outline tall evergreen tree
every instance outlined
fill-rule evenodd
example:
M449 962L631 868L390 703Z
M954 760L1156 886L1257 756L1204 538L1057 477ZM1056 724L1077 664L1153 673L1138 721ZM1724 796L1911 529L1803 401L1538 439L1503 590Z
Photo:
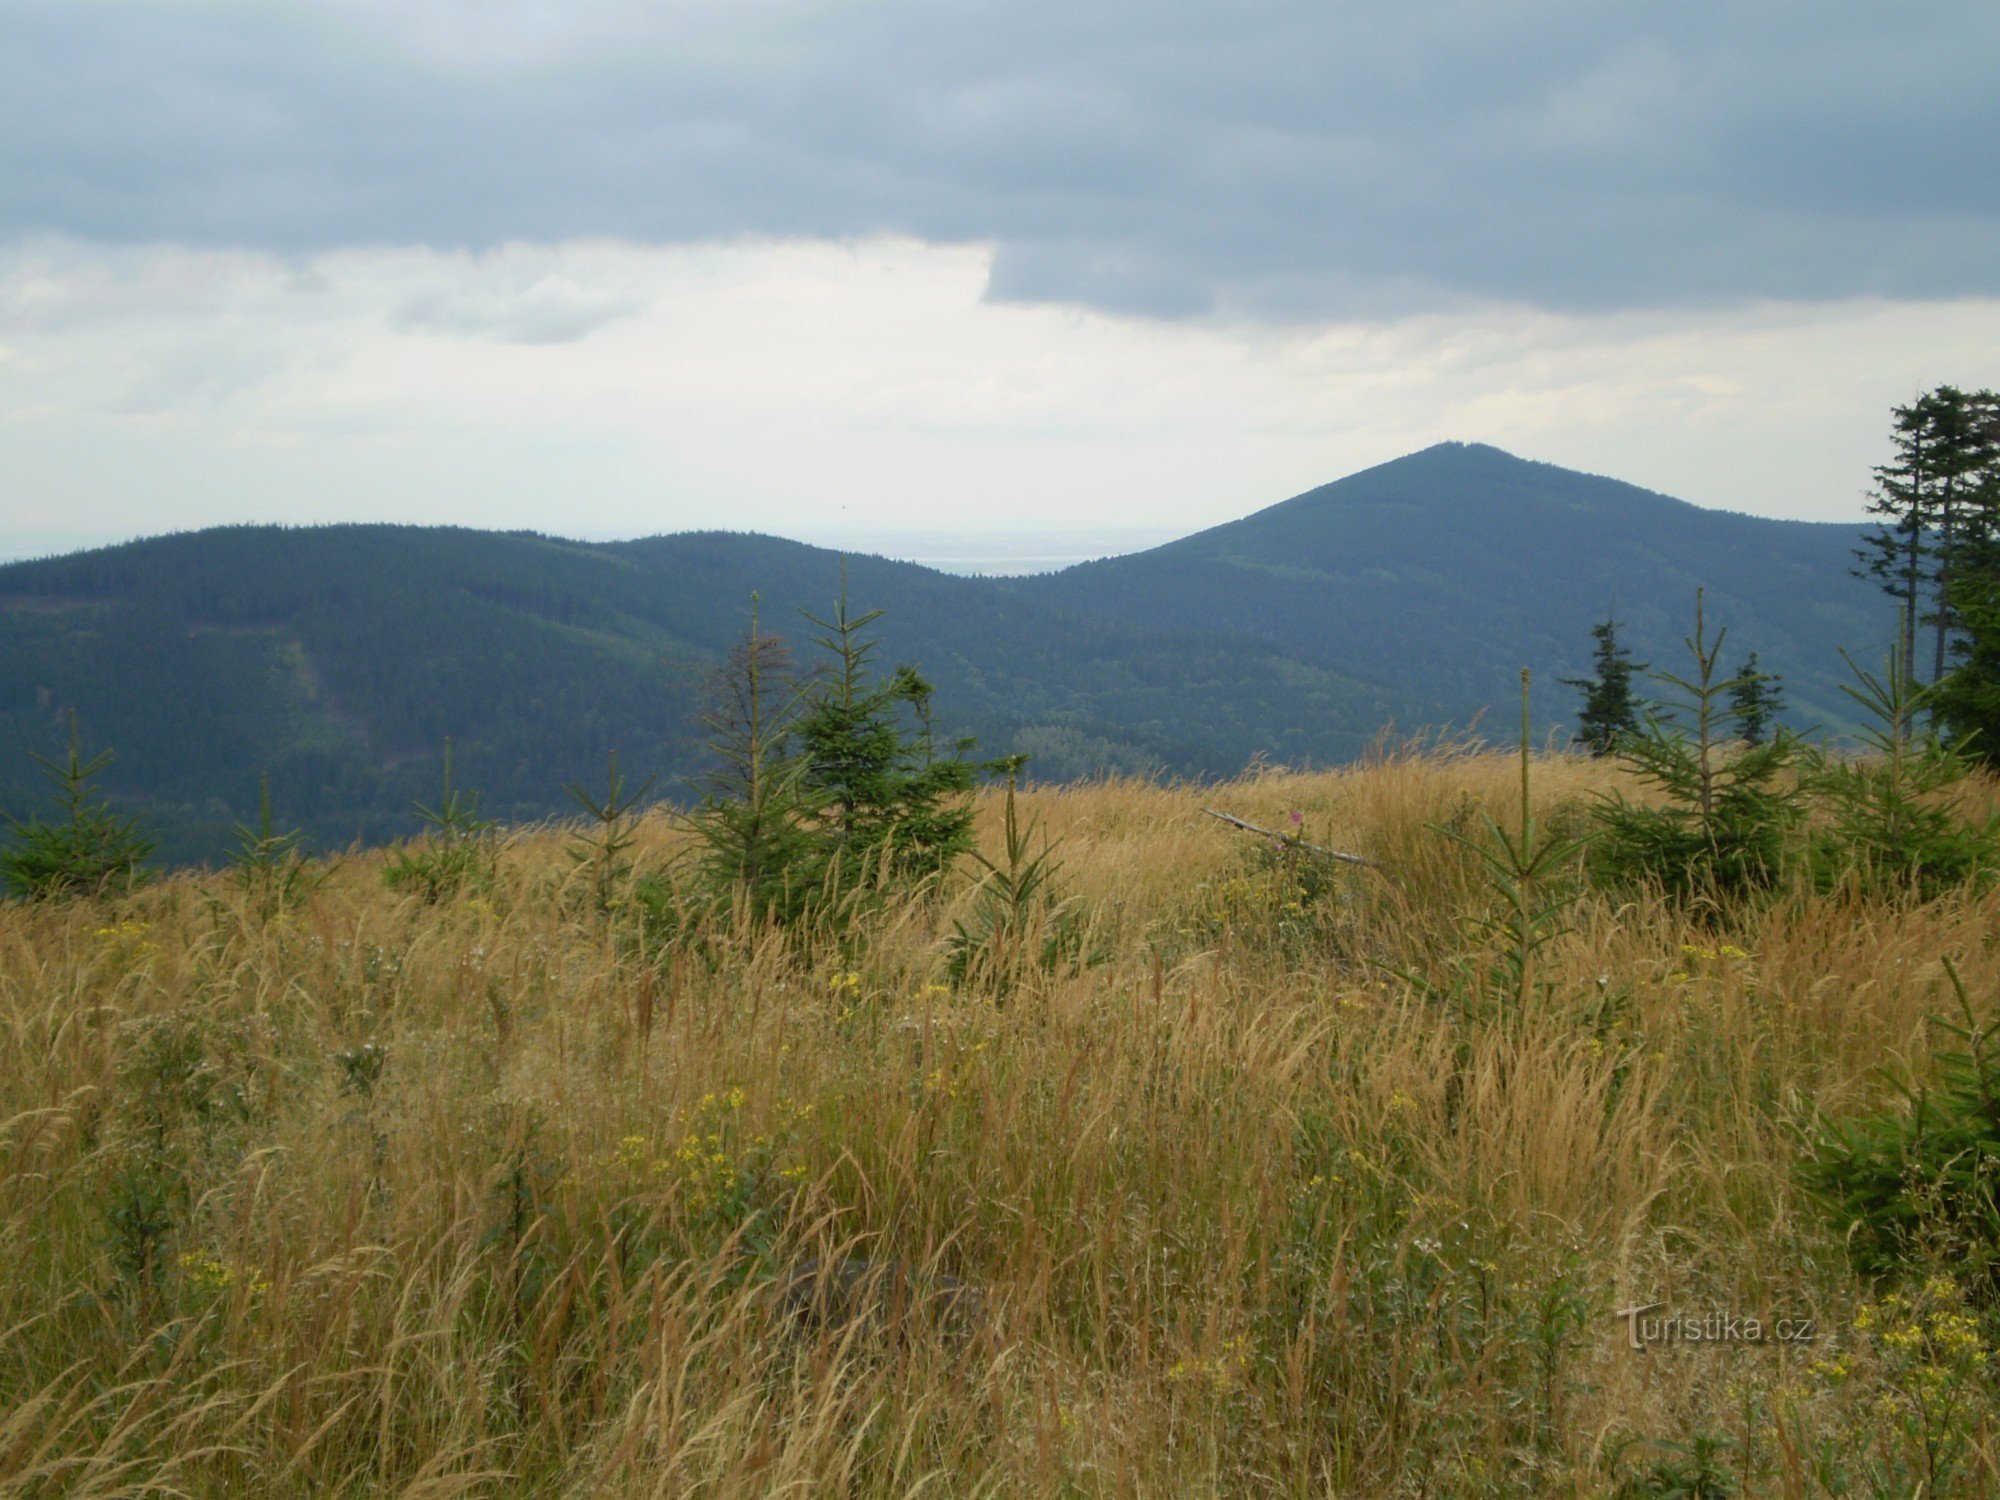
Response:
M1991 766L2000 767L2000 569L1983 567L1964 571L1954 585L1955 605L1962 629L1954 667L1937 686L1930 697L1941 722L1966 752Z
M1595 676L1585 679L1559 679L1584 693L1584 704L1579 713L1579 736L1592 755L1604 756L1612 753L1621 739L1639 732L1639 702L1631 687L1635 675L1648 669L1646 663L1635 662L1617 640L1618 621L1609 618L1591 631L1597 643L1593 661Z
M1730 693L1730 708L1736 719L1740 737L1749 746L1759 746L1768 739L1773 722L1784 706L1781 676L1759 671L1757 653L1753 651L1739 670Z
M1893 409L1892 441L1897 454L1892 463L1875 468L1876 487L1866 508L1870 515L1879 518L1877 529L1866 537L1856 555L1860 564L1855 575L1875 578L1898 604L1902 673L1914 679L1917 634L1926 574L1927 536L1933 516L1933 484L1929 464L1927 424L1920 401Z
M1985 462L1969 485L1968 527L1956 568L1949 581L1949 601L1958 630L1954 668L1939 681L1931 698L1940 720L1971 754L2000 767L2000 397L1983 390L1974 396L1975 420L1981 428Z
M1881 521L1857 553L1859 576L1876 578L1899 605L1904 674L1915 680L1920 626L1932 628L1932 681L1942 679L1954 633L1960 625L1952 582L1968 555L1977 552L1992 529L1991 505L1983 498L1994 462L1996 397L1991 391L1968 392L1943 384L1893 412L1894 460L1874 470L1878 484L1867 510Z
M1961 623L1954 590L1960 567L1986 550L1993 537L1991 495L1996 449L1995 412L2000 400L1990 389L1969 393L1946 384L1933 392L1933 465L1937 478L1934 607L1926 622L1932 626L1932 682L1941 681L1946 673L1947 654Z

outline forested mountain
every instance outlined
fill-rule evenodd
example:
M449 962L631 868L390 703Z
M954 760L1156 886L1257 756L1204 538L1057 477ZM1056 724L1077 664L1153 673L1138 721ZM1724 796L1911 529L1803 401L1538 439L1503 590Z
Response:
M705 532L601 545L449 527L222 528L0 568L0 809L22 816L42 798L27 751L55 752L74 708L88 749L116 748L106 787L125 806L144 810L172 859L216 857L255 807L259 773L269 773L278 818L325 846L413 831L412 799L435 797L447 735L462 785L480 790L486 814L519 821L569 812L565 783L601 779L607 752L672 796L701 765L701 683L745 627L754 590L766 628L791 637L805 665L815 657L800 607L825 614L841 586L835 553L769 537ZM1839 722L1840 646L1876 654L1892 618L1884 600L1846 573L1859 529L1730 516L1485 448L1446 444L1164 547L1035 579L975 580L875 558L851 559L847 586L857 607L883 607L881 663L916 662L936 683L940 727L979 735L983 754L1026 750L1052 779L1108 769L1231 774L1259 753L1281 761L1334 761L1355 755L1382 725L1464 724L1483 708L1508 712L1519 666L1537 670L1544 725L1568 720L1575 696L1552 678L1584 672L1591 625L1615 607L1641 657L1674 666L1699 583L1737 646L1786 678L1798 718Z
M435 798L445 737L451 736L459 784L482 791L486 814L519 821L572 811L564 784L602 779L607 751L618 749L624 770L673 796L701 763L702 681L746 627L753 590L761 593L764 628L791 637L803 666L816 659L801 607L825 616L842 586L838 555L776 538L710 532L600 545L439 527L226 528L0 568L0 808L21 816L41 797L26 751L55 752L74 707L87 747L116 747L107 786L125 806L143 806L172 858L214 857L256 804L259 773L269 773L279 820L304 827L321 846L412 831L411 801ZM1432 720L1443 707L1297 662L1271 643L1214 632L1094 620L986 583L880 559L853 558L847 569L854 604L883 608L881 662L915 662L936 681L940 728L979 735L982 752L1029 751L1044 775L1069 777L1104 768L1182 773L1240 767L1254 754L1327 760L1356 753L1381 722Z
M1455 713L1517 714L1519 668L1537 670L1539 709L1552 719L1569 716L1576 697L1554 678L1586 675L1591 627L1616 612L1622 641L1655 667L1684 673L1696 589L1705 588L1709 621L1731 631L1723 656L1732 670L1753 649L1762 668L1782 674L1796 724L1838 726L1850 720L1842 648L1876 666L1894 637L1895 615L1879 589L1850 575L1863 527L1773 520L1709 510L1624 483L1513 457L1491 446L1448 443L1362 472L1229 523L1143 553L1087 564L1015 585L1026 597L1129 623L1230 631L1270 641L1301 662L1355 673L1450 704Z

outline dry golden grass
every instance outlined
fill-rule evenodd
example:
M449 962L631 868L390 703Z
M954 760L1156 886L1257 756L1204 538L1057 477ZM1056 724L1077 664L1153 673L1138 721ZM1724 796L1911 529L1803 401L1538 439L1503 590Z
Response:
M1949 957L1983 1007L2000 993L2000 896L1965 893L1927 904L1800 894L1699 927L1663 904L1578 895L1526 1007L1454 992L1485 960L1470 922L1492 905L1470 853L1434 830L1514 816L1518 763L1447 746L1385 754L1346 772L1265 775L1203 790L1123 782L1027 793L1100 962L985 992L942 982L944 941L970 890L879 911L812 945L749 929L642 944L630 916L587 911L558 829L514 834L490 887L435 908L383 889L376 855L338 861L304 903L267 919L226 876L179 876L117 903L0 907L0 1493L26 1495L1599 1494L1687 1460L1661 1443L1725 1438L1718 1462L1753 1494L1907 1493L1917 1370L1855 1326L1866 1293L1795 1174L1814 1109L1851 1114L1886 1097L1883 1067L1923 1076ZM829 1253L899 1261L985 1287L991 1313L969 1336L885 1335L880 1319L799 1331L773 1317L771 1286L804 1257ZM1659 1300L1676 1310L1817 1318L1814 1344L1628 1349L1616 1309ZM1385 868L1302 882L1203 805L1373 857ZM1947 1489L2000 1488L1992 1391L1981 1374L1951 1387L1965 1444ZM1616 773L1548 756L1534 768L1539 813L1560 826ZM661 819L642 828L641 867L668 864L680 837ZM998 799L981 805L982 845L998 844Z

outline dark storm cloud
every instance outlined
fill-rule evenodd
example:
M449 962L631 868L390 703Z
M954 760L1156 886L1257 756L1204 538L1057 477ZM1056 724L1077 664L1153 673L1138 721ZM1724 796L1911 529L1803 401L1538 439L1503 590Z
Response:
M1985 0L1917 8L1816 0L1661 5L1224 0L891 0L863 5L604 6L609 33L506 61L373 30L327 5L171 6L78 0L0 3L0 231L307 250L366 242L464 246L602 235L650 241L889 232L996 244L991 295L1178 316L1219 306L1280 317L1399 312L1492 297L1571 309L1867 294L1903 297L2000 292L1999 9ZM519 6L440 8L439 26L504 27Z

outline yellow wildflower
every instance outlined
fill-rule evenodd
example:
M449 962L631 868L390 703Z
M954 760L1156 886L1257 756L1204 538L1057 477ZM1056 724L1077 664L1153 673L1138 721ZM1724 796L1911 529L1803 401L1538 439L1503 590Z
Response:
M621 1139L611 1159L612 1163L628 1171L639 1171L646 1167L650 1159L650 1145L643 1135L629 1135Z

